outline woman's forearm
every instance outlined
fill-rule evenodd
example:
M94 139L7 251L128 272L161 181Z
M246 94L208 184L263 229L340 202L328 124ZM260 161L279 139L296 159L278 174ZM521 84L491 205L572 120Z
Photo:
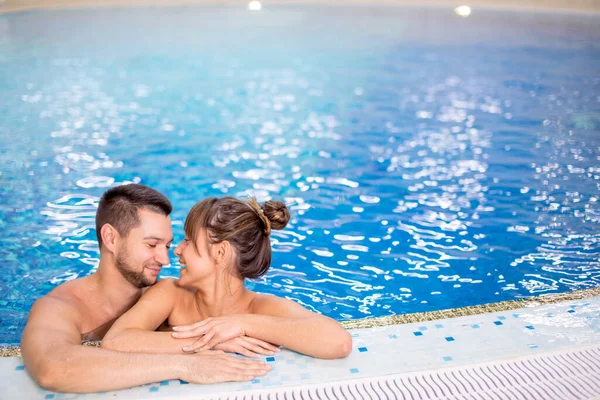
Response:
M343 358L349 355L352 349L352 339L350 334L335 321L329 318L321 316L302 318L288 318L276 317L254 314L243 315L244 321L245 335L283 346L291 350L314 357L328 359Z
M107 334L101 343L101 347L112 350L116 350L126 352L151 353L184 354L182 347L193 343L199 338L177 339L172 337L171 332L160 332L143 330L141 329L131 328L116 332Z

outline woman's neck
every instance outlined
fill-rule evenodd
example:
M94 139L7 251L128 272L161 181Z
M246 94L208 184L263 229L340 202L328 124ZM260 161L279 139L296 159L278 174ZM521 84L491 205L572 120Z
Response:
M215 317L243 313L247 313L253 294L244 287L244 280L229 274L224 274L220 276L215 276L204 281L196 288L195 301L198 311L202 319L210 317Z

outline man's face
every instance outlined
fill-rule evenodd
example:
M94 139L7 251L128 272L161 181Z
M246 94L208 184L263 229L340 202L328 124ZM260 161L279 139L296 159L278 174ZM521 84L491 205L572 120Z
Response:
M141 223L136 227L130 230L128 236L121 238L116 254L116 266L126 280L136 287L143 288L154 284L163 265L169 264L168 251L173 239L171 222L170 217L145 209L141 209L137 211Z

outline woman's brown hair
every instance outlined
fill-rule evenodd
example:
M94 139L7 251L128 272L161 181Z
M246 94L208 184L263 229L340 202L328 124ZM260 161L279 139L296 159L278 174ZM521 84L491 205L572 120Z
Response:
M212 244L228 241L236 251L237 273L243 278L255 279L265 275L271 263L271 246L269 237L272 229L283 229L287 224L290 218L290 214L285 204L279 201L267 201L261 206L255 199L243 200L232 197L208 198L197 203L191 210L186 219L184 229L186 236L191 239L195 246L200 229L207 229L208 242Z

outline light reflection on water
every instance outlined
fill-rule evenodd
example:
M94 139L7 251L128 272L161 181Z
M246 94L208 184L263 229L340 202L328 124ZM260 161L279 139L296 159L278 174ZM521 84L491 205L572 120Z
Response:
M600 279L599 139L600 121L598 25L592 17L529 15L513 21L510 13L483 13L465 20L448 19L443 10L423 11L421 20L436 22L423 26L397 8L363 14L349 8L327 9L328 21L317 9L287 7L261 12L248 21L234 9L213 8L209 19L199 8L137 9L133 24L128 10L103 10L94 16L84 11L26 13L1 17L10 37L0 43L2 75L13 77L0 88L0 105L8 117L0 129L4 144L0 156L0 226L5 233L0 280L4 314L0 342L16 342L32 301L62 282L94 272L99 256L95 236L94 216L99 196L110 186L136 181L158 188L172 200L175 241L182 239L182 225L189 208L202 197L229 195L284 199L294 216L286 230L273 233L274 264L267 276L247 285L257 290L286 296L338 320L448 308L597 286ZM233 17L253 47L222 29ZM72 31L88 23L86 34L66 38L59 26L72 25ZM174 256L161 276L178 276L179 267ZM34 31L49 14L42 37ZM358 35L353 28L357 24L372 35Z

